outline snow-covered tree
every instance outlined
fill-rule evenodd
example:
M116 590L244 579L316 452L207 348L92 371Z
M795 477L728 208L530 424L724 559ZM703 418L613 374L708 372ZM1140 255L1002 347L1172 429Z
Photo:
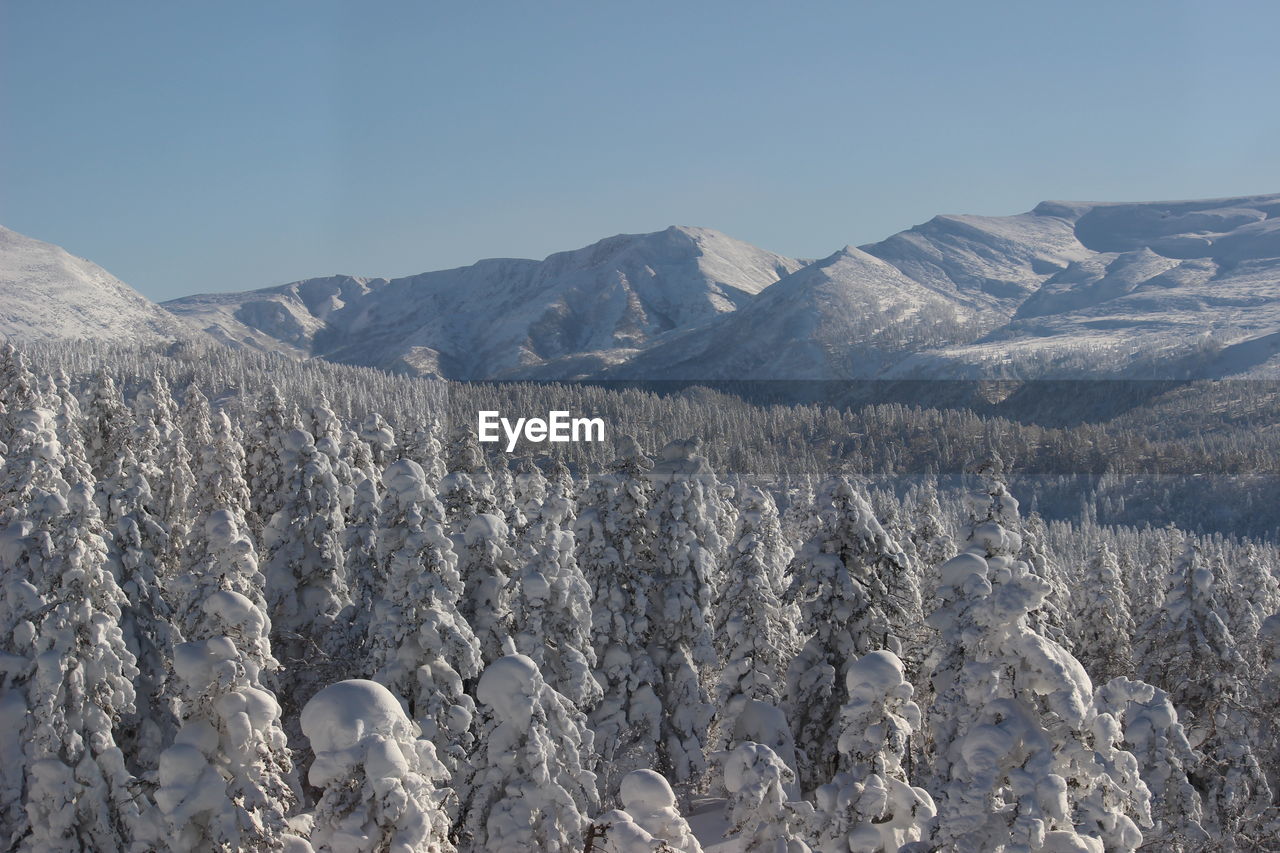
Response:
M301 419L296 407L286 403L276 385L271 382L262 393L257 402L257 418L246 431L247 479L251 495L251 505L247 520L253 532L259 534L283 504L285 481L284 457L282 445L283 436L302 427Z
M283 484L279 510L271 518L264 533L267 596L273 625L273 648L285 664L283 688L297 708L324 684L343 674L351 674L352 652L362 644L353 634L354 621L343 611L351 605L345 574L345 526L337 478L333 475L330 457L317 449L312 436L304 430L292 430L281 437Z
M1186 712L1186 724L1191 742L1207 756L1195 777L1204 795L1207 819L1218 824L1225 836L1232 837L1265 811L1271 800L1271 790L1251 745L1249 734L1253 726L1245 704L1248 667L1226 623L1226 615L1213 565L1205 561L1198 546L1189 542L1165 581L1165 605L1143 625L1137 656L1145 679L1168 690L1176 706Z
M648 649L650 600L655 580L653 546L655 531L648 513L653 494L645 474L653 465L632 438L625 436L618 441L618 457L585 489L575 527L578 561L592 589L592 640L598 667L595 675L605 694L589 717L600 755L600 793L605 802L613 802L621 779L630 771L649 767L656 761L660 710L655 687L659 676Z
M225 588L203 598L192 639L175 649L174 670L181 687L182 723L173 744L161 754L155 800L169 828L168 845L179 853L212 850L282 850L289 835L286 818L299 798L292 762L281 723L281 709L273 693L264 688L265 668L275 666L270 654L269 621L263 607L237 592Z
M701 845L677 806L675 794L666 779L655 771L642 769L629 772L620 781L620 797L622 808L603 816L593 824L598 827L613 824L602 834L607 843L622 842L602 849L630 853L634 851L657 851L661 853L703 853ZM657 842L657 847L645 847L645 836ZM632 825L644 834L630 832Z
M154 374L134 398L135 427L133 438L139 463L144 466L151 484L158 515L165 520L169 533L168 552L165 557L166 574L176 574L182 570L192 526L195 522L192 503L196 482L191 468L192 456L180 426L181 421L178 406L165 379L158 374Z
M355 678L325 687L309 700L301 713L302 728L316 757L309 772L309 782L323 792L315 807L310 842L316 853L380 853L384 851L413 851L417 853L447 853L455 849L448 838L450 821L442 803L444 792L435 787L449 776L447 768L438 760L432 742L419 738L420 730L405 714L397 698L379 683Z
M729 795L725 813L730 827L726 834L736 837L743 853L808 853L809 848L803 841L801 814L788 805L788 789L795 780L794 771L767 745L749 741L738 744L723 760L725 789Z
M515 572L515 550L512 544L511 528L500 515L480 513L471 517L462 531L454 536L454 545L459 554L459 569L464 585L462 613L472 627L480 644L483 659L488 663L503 656L514 633L511 578Z
M472 744L474 702L464 691L464 681L478 677L481 667L480 646L458 607L463 587L456 568L456 556L442 524L443 510L428 489L424 470L413 460L402 459L388 466L383 479L384 488L377 541L377 560L380 573L380 591L369 623L369 670L379 682L407 699L409 711L441 758L455 770Z
M369 448L371 453L373 465L379 470L383 470L398 458L398 451L394 431L380 413L371 412L360 425L359 435Z
M836 768L837 752L832 736L840 705L837 686L848 661L875 648L902 651L902 626L908 622L900 600L890 596L889 586L903 586L910 573L904 556L879 525L866 499L843 477L825 483L820 490L821 519L815 534L799 549L790 567L791 581L786 597L801 608L801 630L808 639L787 670L788 706L800 756L799 774L805 791L830 779Z
M56 419L50 411L28 410L16 414L7 469L20 468L26 485L24 501L5 535L4 570L6 590L3 626L15 632L6 642L7 686L0 705L13 711L25 686L25 714L11 721L19 726L23 755L6 748L6 759L18 759L18 768L6 765L6 842L26 851L123 850L150 839L141 792L114 737L117 721L134 713L136 666L119 625L126 599L108 565L107 548L91 482L65 482L63 474L89 469L81 447L64 445L58 438ZM16 771L25 772L20 799L11 782ZM13 813L17 801L25 802L25 816Z
M446 453L448 474L440 480L439 497L446 511L446 516L456 534L464 531L472 518L478 514L493 514L501 512L495 492L496 485L492 474L487 467L474 435L467 429L458 429L451 437Z
M1134 628L1127 595L1119 574L1118 561L1104 544L1091 561L1075 596L1077 600L1072 625L1079 660L1096 683L1105 683L1115 677L1133 675L1133 654L1131 644Z
M784 573L792 552L783 540L777 510L771 495L756 486L747 486L742 490L737 528L730 543L725 579L715 611L715 642L722 666L716 691L720 743L727 746L738 715L749 701L758 700L780 705L784 695L786 667L799 649L794 610L783 602L786 585Z
M939 820L934 842L949 850L1052 849L1074 844L1080 849L1134 850L1142 840L1136 822L1148 822L1149 794L1134 772L1134 760L1114 743L1118 727L1107 722L1094 706L1092 683L1081 665L1065 649L1032 629L1028 616L1042 605L1052 586L1014 556L1021 549L1016 501L994 477L971 501L971 525L963 552L941 565L940 606L928 619L940 633L942 645L933 676L935 698L930 722Z
M163 592L162 559L169 533L153 513L151 488L144 472L129 448L125 446L98 485L98 503L105 508L105 522L110 536L108 542L109 564L124 596L120 623L126 645L136 661L139 673L135 681L137 704L134 714L124 719L120 740L130 766L148 774L156 769L159 753L170 742L177 728L177 708L171 682L171 662L175 645L182 641L171 607Z
M936 807L925 789L911 785L906 771L910 738L921 726L921 711L912 700L913 688L905 679L902 662L891 652L877 650L849 663L846 680L848 700L841 710L838 746L842 771L816 791L817 807L811 821L813 847L822 853L895 853L904 845L927 836Z
M525 563L512 580L513 629L516 650L534 660L549 685L568 698L581 710L588 711L601 700L602 690L592 671L596 663L595 652L591 642L591 589L576 561L574 534L560 528L553 514L544 521L536 521L532 526L533 534Z
M103 368L95 374L85 412L85 441L88 457L95 476L101 479L121 454L126 444L133 425L133 420L111 375Z
M1118 677L1097 688L1096 701L1100 712L1109 713L1123 728L1123 746L1137 761L1139 774L1151 793L1151 826L1143 829L1144 842L1152 848L1179 853L1201 850L1212 839L1202 825L1204 817L1201 798L1191 779L1204 757L1191 747L1168 693L1154 686L1124 677Z
M710 624L713 576L717 573L717 554L725 548L717 526L720 522L718 482L707 460L698 453L698 441L673 441L666 446L648 475L654 490L651 513L657 531L653 544L655 572L650 603L648 650L660 676L657 693L662 706L658 766L668 770L682 794L687 795L706 770L705 752L713 710L706 687L716 663Z
M478 682L476 695L482 707L481 734L457 789L462 803L461 833L472 850L490 853L523 853L534 850L581 850L587 818L598 804L594 774L587 769L593 742L583 714L546 684L532 659L522 655L507 655L488 665Z

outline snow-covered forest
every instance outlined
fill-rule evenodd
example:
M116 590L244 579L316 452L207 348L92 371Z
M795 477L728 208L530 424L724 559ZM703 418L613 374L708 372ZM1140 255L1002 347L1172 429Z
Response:
M485 851L921 853L928 851L1207 851L1280 850L1280 632L1274 435L1248 439L1248 420L1191 442L1153 408L1110 422L1045 427L953 409L755 405L707 390L668 395L561 385L460 385L228 350L106 348L67 343L0 352L0 848L35 851ZM475 411L498 399L511 412L567 408L608 417L612 431L606 443L555 446L556 456L487 454L475 441Z

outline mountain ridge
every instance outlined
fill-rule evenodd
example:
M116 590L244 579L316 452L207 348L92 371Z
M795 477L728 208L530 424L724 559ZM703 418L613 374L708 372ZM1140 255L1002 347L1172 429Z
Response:
M1014 216L941 215L875 243L847 247L811 262L783 256L706 228L680 225L645 234L621 234L541 259L491 258L461 267L390 279L344 275L311 278L251 291L192 295L155 306L131 290L130 316L152 319L135 333L150 340L165 330L234 346L452 379L629 380L677 379L681 381L1048 378L1274 375L1280 364L1280 194L1159 202L1045 202ZM1 275L0 324L37 337L64 334L56 314L29 309ZM36 281L61 293L92 285L94 276L70 270L62 282ZM128 286L93 266L121 290ZM127 339L131 325L112 330Z

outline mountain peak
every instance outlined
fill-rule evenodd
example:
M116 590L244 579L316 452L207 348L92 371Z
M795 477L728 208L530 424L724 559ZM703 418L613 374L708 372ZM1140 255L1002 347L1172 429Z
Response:
M26 341L65 339L127 340L140 342L169 341L197 336L175 318L100 267L57 246L0 226L0 335Z

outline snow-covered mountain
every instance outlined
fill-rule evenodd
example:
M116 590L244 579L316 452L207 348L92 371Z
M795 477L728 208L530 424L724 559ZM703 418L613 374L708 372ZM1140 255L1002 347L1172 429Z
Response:
M1276 375L1280 358L1280 194L1219 200L1134 204L1041 204L1034 213L1071 224L1074 239L1082 250L1067 267L1048 277L1020 304L1009 321L975 341L918 353L898 364L893 375L963 377L1063 375L1161 377L1247 375Z
M649 234L617 236L542 260L500 259L397 279L332 276L248 292L191 296L157 307L96 266L45 243L0 229L0 333L18 338L90 337L147 340L196 335L232 346L458 379L798 380L1089 377L1273 376L1280 363L1280 194L1199 201L1132 203L1046 202L1016 217L941 216L884 240L809 262L790 259L703 228L675 227Z
M862 249L847 248L778 282L736 313L680 335L669 337L608 373L619 378L746 379L854 379L1106 377L1170 378L1276 374L1280 361L1280 195L1201 201L1133 204L1043 203L1029 213L1008 217L944 216Z
M97 265L70 254L60 247L0 227L0 336L20 341L79 339L117 340L149 343L194 337L190 328Z
M540 261L504 259L394 280L345 277L313 279L253 292L188 297L164 305L179 317L229 344L452 378L768 380L1123 376L1182 377L1275 372L1280 326L1280 195L1200 201L1132 204L1044 202L1028 213L1005 217L946 215L859 249L851 246L808 265L704 229L679 227L644 235L621 235Z
M574 363L571 374L591 373L640 351L668 333L696 327L746 304L772 283L803 266L802 262L756 248L708 229L674 227L652 234L616 236L576 251L554 254L544 260L491 259L462 268L391 280L342 277L309 280L249 293L193 296L165 304L176 315L227 343L339 361L456 378L484 378L531 373L549 362Z

